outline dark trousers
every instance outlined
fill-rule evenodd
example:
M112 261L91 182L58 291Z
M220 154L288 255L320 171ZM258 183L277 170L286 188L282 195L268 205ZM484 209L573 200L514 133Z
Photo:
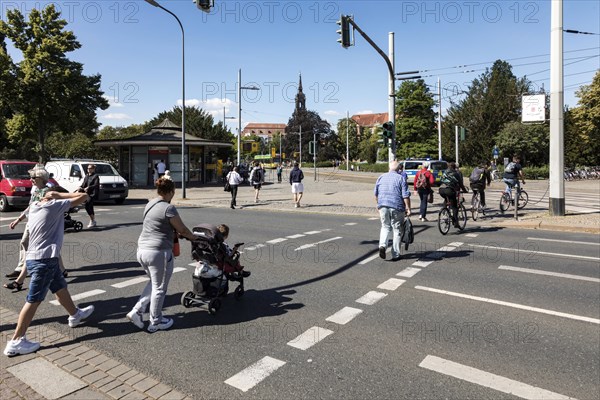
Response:
M439 193L446 201L449 200L451 204L452 217L455 224L457 223L458 204L457 200L456 191L450 188L446 187L444 188L440 188Z
M238 185L231 185L231 206L236 206L236 200L238 189Z
M277 174L278 182L279 183L283 182L282 181L282 174Z
M427 202L431 189L427 188L418 188L418 192L420 199L420 214L419 212L420 217L425 218L427 212L428 202Z
M85 208L88 215L90 216L94 215L94 209L93 205L94 201L93 198L91 198L86 202L85 203Z
M484 186L480 184L471 184L471 189L478 192L480 197L480 203L482 207L485 207L486 204L485 199L485 193Z

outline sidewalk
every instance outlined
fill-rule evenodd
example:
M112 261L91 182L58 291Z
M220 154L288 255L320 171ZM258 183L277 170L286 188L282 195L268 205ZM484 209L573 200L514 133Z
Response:
M0 398L7 400L63 399L67 400L108 399L192 399L185 395L131 368L117 360L111 359L76 341L76 329L73 337L66 337L53 330L40 326L34 326L29 333L29 339L42 341L42 347L37 353L9 358L0 354ZM240 186L238 196L238 208L230 212L242 213L249 208L253 211L345 214L368 217L378 217L373 191L375 180L381 174L371 173L321 172L315 182L311 169L305 171L305 195L300 208L294 208L290 186L287 182L280 183L267 182L261 191L259 203L254 203L254 190L248 185ZM549 217L546 210L548 202L547 194L543 197L536 193L544 193L548 186L548 181L528 181L526 188L530 193L530 203L515 222L510 211L505 216L492 211L493 217L475 221L469 220L468 225L497 226L512 228L547 229L561 231L600 233L600 213L568 215L564 217ZM187 189L186 199L181 199L181 189L177 190L173 203L179 206L210 208L229 208L231 194L223 191L223 186L217 184L207 187ZM600 203L600 181L567 182L567 188L596 198L594 207ZM19 315L0 306L0 319L2 346L7 342ZM156 196L154 189L131 189L129 199L150 199ZM494 204L504 186L500 183L494 183L488 192L488 204ZM436 222L434 216L440 206L439 197L436 193L436 203L430 206L430 225ZM418 214L418 199L412 197L412 212Z

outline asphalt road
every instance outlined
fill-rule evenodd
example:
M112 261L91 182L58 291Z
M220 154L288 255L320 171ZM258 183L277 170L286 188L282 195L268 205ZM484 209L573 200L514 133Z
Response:
M445 398L462 399L559 398L596 399L600 391L600 247L597 235L501 229L467 225L466 231L441 237L434 222L416 224L416 241L397 263L377 257L379 221L356 216L320 215L208 208L178 208L188 227L201 223L227 223L231 228L229 243L245 242L242 262L253 274L246 282L246 293L239 302L229 295L216 316L209 315L205 307L185 308L180 303L181 294L192 288L190 245L184 242L165 302L165 314L176 319L172 329L152 334L140 331L125 319L145 284L130 281L144 275L135 258L136 243L141 227L143 203L130 202L123 206L97 205L99 228L66 234L63 255L69 272L69 291L74 295L90 295L76 302L96 305L96 312L84 328L69 330L63 309L48 302L39 308L32 330L48 326L196 398L323 398L327 399L386 398ZM2 227L0 261L2 277L16 264L16 250L23 226L11 231ZM12 293L2 289L2 306L17 311L22 305L26 292ZM83 209L76 217L87 223ZM3 213L4 221L18 213Z

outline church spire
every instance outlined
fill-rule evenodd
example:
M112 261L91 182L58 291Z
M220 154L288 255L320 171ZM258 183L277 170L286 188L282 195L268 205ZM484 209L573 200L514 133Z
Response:
M303 94L302 85L302 81L301 74L300 72L299 83L298 92L295 98L295 112L298 113L299 111L303 111L306 110L306 98L304 92Z

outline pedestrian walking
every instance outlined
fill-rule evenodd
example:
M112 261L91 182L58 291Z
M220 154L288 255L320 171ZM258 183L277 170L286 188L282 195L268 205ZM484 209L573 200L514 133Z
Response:
M87 226L89 228L96 227L97 225L94 210L94 200L98 199L99 192L99 188L100 184L99 177L96 173L96 166L93 164L87 164L87 174L84 179L81 186L77 191L85 193L89 196L87 201L85 204L85 208L87 213L90 218L90 221Z
M237 205L236 200L239 185L243 182L243 179L239 173L239 169L236 165L231 172L230 171L226 177L226 179L230 186L231 192L231 201L230 205L231 209L235 209L236 205Z
M411 216L411 210L410 193L408 186L406 176L403 172L403 168L402 164L394 160L389 163L389 172L382 175L377 179L374 190L374 193L381 222L381 227L379 241L379 255L382 259L386 259L386 249L390 232L393 232L392 249L391 248L392 261L398 261L401 257L400 251L401 229L405 216Z
M277 180L278 178L278 183L282 183L282 174L283 168L281 163L278 163L276 168Z
M49 191L41 200L30 205L28 225L30 232L29 245L26 256L26 268L31 276L31 280L26 302L21 310L14 334L5 347L4 354L8 356L31 353L37 351L40 346L39 342L29 341L26 337L26 332L32 321L39 306L45 299L48 289L54 294L59 302L69 314L68 325L73 328L80 324L94 312L94 306L90 305L84 308L79 308L75 305L67 288L67 284L59 267L59 257L64 237L64 212L83 203L88 199L88 195L84 193L59 193L55 191Z
M295 162L293 167L290 172L289 179L290 185L292 186L291 190L293 194L293 198L295 206L295 208L301 207L300 202L303 196L304 188L302 181L304 177L303 173L299 166L299 162Z
M414 180L414 189L416 193L418 193L420 200L420 205L419 220L424 222L428 221L426 217L429 198L433 193L431 188L434 184L435 180L432 173L428 169L430 163L424 162L421 169L417 173Z
M150 201L146 206L144 212L142 231L138 240L137 260L144 269L150 280L143 290L139 299L131 311L127 314L127 318L140 329L144 329L143 315L149 306L150 314L148 332L155 332L159 330L165 330L171 327L174 319L164 317L162 311L164 300L167 292L169 281L173 272L174 263L173 246L175 235L179 235L190 240L194 240L194 235L184 224L175 207L169 203L175 195L175 185L173 181L163 177L158 179L156 184L158 197Z
M156 164L156 168L158 176L158 178L159 178L163 177L167 169L166 164L165 164L163 159L161 159L159 163Z
M264 182L264 171L260 165L258 161L256 161L252 170L250 174L250 182L254 189L255 193L255 203L259 203L259 195L262 185Z

